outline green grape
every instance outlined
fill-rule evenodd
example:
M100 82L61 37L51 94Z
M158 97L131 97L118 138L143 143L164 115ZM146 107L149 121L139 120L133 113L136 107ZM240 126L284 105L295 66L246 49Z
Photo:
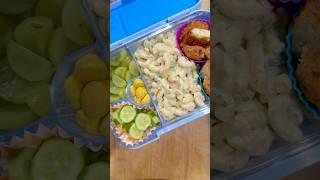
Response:
M124 88L122 88L119 93L119 97L124 98L126 95L126 89Z
M66 0L38 0L38 1L35 7L35 15L40 16L45 16L51 18L54 22L56 27L60 25L61 23L61 19L62 9L64 5L65 1Z
M133 77L130 72L131 71L127 71L126 74L125 79L128 84L129 82Z
M128 51L124 48L122 48L118 54L118 59L120 62L124 61L122 60L128 56Z
M110 64L112 67L116 67L120 65L120 63L122 62L118 61L119 55L114 55L112 56L111 56L110 60Z
M62 26L65 33L68 38L75 43L80 45L82 46L87 45L94 41L94 37L87 22L86 21L83 9L81 8L80 1L78 0L67 0L63 8L62 13Z
M26 19L21 22L16 28L14 32L14 38L18 44L19 44L28 49L41 56L46 57L47 55L47 46L50 34L53 30L54 27L53 22L50 18L46 17L37 16L33 16Z
M57 67L63 59L69 52L69 42L70 42L66 37L64 33L62 28L61 27L57 29L51 34L50 40L49 38L48 51L49 58L53 63L56 67Z
M129 71L133 76L134 77L139 76L139 71L138 71L134 62L135 61L131 61L129 65Z
M110 98L110 102L113 103L121 99L118 95L111 95Z
M32 81L39 81L44 80L50 77L53 71L53 70L52 66L50 62L44 58L21 46L13 41L10 41L8 45L7 50L8 61L10 66L13 70L16 73L21 77L27 80Z
M34 0L0 0L0 13L15 15L13 14L19 14L23 13L32 8L33 4L36 1Z
M31 110L35 113L40 116L44 116L51 112L50 90L50 86L49 84L45 84L33 89L30 96L28 96L27 100L27 104Z
M131 62L132 61L131 56L127 56L121 59L121 66L129 67L129 65Z
M7 105L9 106L0 107L0 129L3 130L8 130L18 128L23 126L33 121L37 116L25 105Z
M115 95L119 95L120 93L123 88L121 88L111 85L110 89L110 93Z
M112 81L115 86L122 88L126 87L127 84L125 80L114 74L112 76Z
M127 69L126 67L119 67L115 69L114 74L115 74L124 79L125 79L126 75Z

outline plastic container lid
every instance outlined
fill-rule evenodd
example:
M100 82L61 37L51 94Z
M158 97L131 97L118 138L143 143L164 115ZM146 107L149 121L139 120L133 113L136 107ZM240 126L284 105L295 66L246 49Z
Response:
M174 2L170 0L152 0L154 1L146 0L117 0L119 1L116 6L111 6L110 19L110 44L113 46L121 46L122 42L128 42L131 36L137 37L139 35L137 33L141 34L145 34L147 32L163 23L170 22L170 19L175 19L181 16L183 16L199 8L200 4L200 0L175 0Z

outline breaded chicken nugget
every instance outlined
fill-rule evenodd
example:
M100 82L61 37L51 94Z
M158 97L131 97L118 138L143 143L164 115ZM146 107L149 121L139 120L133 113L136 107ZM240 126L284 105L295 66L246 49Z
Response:
M182 50L185 55L186 56L191 59L199 61L203 59L205 56L205 51L206 51L204 47L200 46L196 46L182 45Z
M312 51L306 48L304 48L302 54L302 63L297 66L296 74L301 88L302 88L303 92L307 99L315 105L316 105L319 110L320 108L320 52L318 51Z

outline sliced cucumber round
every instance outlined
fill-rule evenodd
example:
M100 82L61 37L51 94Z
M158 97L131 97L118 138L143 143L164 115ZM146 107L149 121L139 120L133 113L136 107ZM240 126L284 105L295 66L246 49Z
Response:
M120 116L120 114L121 108L117 109L112 113L112 118L113 120L119 122L117 123L122 123L122 122L119 116Z
M127 123L131 122L136 116L137 112L135 108L129 105L124 105L126 106L123 106L120 112L120 115L119 116L122 122Z
M54 138L45 141L40 148L32 160L31 173L33 180L77 180L79 174L84 167L85 161L83 153L80 149L75 147L70 141L58 138Z
M129 134L132 138L137 139L141 139L143 136L144 132L140 130L136 127L136 124L134 124L130 127L129 132Z
M82 176L81 180L105 180L109 178L109 164L106 162L99 162L92 164L85 168L84 172Z
M31 148L23 148L14 153L9 159L8 166L8 171L10 179L11 180L31 180L30 171L30 167L32 158L36 150Z
M136 118L135 121L136 126L139 130L143 131L147 129L150 125L151 127L151 118L148 114L144 113L139 113Z

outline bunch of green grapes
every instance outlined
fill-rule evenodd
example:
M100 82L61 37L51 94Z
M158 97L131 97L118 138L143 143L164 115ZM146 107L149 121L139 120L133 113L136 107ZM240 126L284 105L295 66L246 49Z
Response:
M139 71L138 71L134 62L126 49L122 49L120 52L115 55L111 57L110 64L110 78L111 76L110 93L111 93L110 100L111 102L115 102L125 97L126 95L126 87L130 80L134 78L135 77L139 76Z
M5 130L18 128L32 121L38 117L46 115L51 111L50 94L50 84L51 78L56 68L66 55L77 48L85 46L93 42L94 38L86 21L79 0L0 0L0 97L1 101L0 106L0 129Z

